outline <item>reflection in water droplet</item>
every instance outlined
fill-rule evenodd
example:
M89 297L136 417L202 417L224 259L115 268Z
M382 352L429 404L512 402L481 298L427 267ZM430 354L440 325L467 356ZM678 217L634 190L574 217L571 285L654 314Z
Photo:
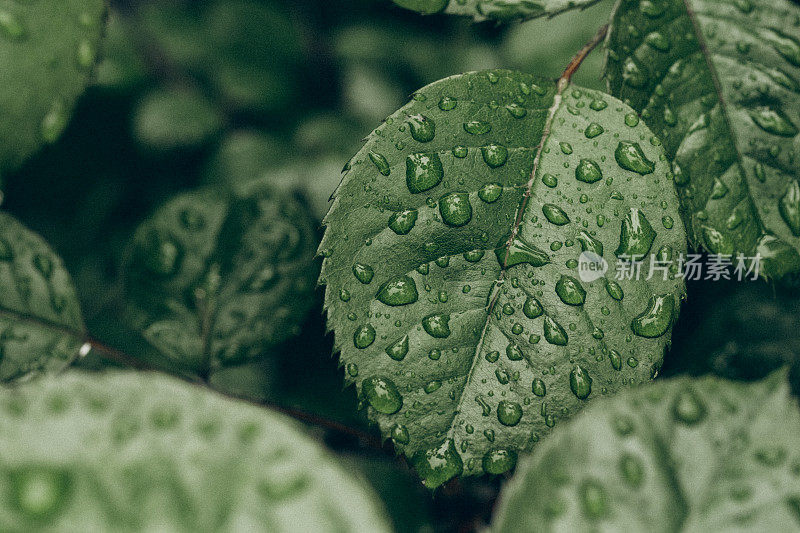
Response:
M646 157L638 143L625 141L620 141L615 151L615 158L618 164L624 169L635 172L641 175L651 174L655 168L655 164Z
M577 398L581 399L585 399L590 395L592 386L592 379L588 372L584 368L579 365L575 365L569 375L569 379L570 389Z
M406 335L391 345L387 347L385 351L389 357L397 361L403 360L408 353L409 349L409 339L407 335Z
M545 315L544 322L544 337L550 344L562 346L566 346L568 342L568 337L566 332L562 326L552 318L549 316Z
M648 303L648 308L641 314L632 320L631 327L634 333L639 336L649 338L655 338L664 334L669 328L672 322L674 310L674 297L670 294L664 294L651 297Z
M412 230L416 223L418 216L418 212L415 208L401 211L395 213L390 217L388 227L398 235L406 235Z
M443 222L449 226L454 227L458 227L466 225L472 218L472 206L469 198L469 194L465 192L453 192L442 196L439 201L439 210Z
M639 209L633 208L623 221L621 226L620 243L614 254L621 259L627 260L634 259L640 259L648 253L656 237L656 233L643 213Z
M509 151L504 145L490 144L481 148L482 156L485 163L492 168L497 168L503 166L508 159Z
M585 302L586 292L578 280L569 276L562 275L558 282L556 284L555 290L560 299L566 304L576 306L581 305Z
M497 407L497 418L500 423L506 426L515 426L520 422L523 413L520 404L507 400L501 400Z
M544 313L543 307L536 297L528 296L525 301L523 305L523 312L526 317L530 319L536 319Z
M597 162L587 159L581 159L575 171L575 176L578 181L589 183L594 183L602 179L602 172Z
M449 326L450 315L446 314L434 314L423 318L422 323L424 330L431 336L435 338L447 338L451 333Z
M423 115L413 115L408 118L408 122L410 129L412 138L418 142L425 143L432 141L435 137L435 122L431 119Z
M407 305L416 302L418 298L418 291L414 280L407 275L403 275L387 282L381 287L376 297L381 302L390 306L398 306Z
M391 172L389 163L384 156L378 153L370 151L368 155L370 159L375 166L381 174L385 176L389 176Z
M369 284L372 280L374 276L374 271L371 266L359 263L355 263L353 266L353 273L357 280L364 284Z
M366 324L357 328L354 333L354 346L359 349L364 349L370 346L375 340L376 332L371 324Z
M515 466L517 459L517 454L513 450L499 449L494 449L485 453L482 459L482 465L484 472L495 475L502 474L510 470Z
M402 408L403 402L403 398L399 392L395 384L391 379L377 376L365 379L362 383L362 394L367 401L377 412L388 415L394 414Z
M547 220L552 223L559 226L567 224L570 220L568 216L559 206L552 204L544 204L542 207L542 211Z
M421 153L408 155L406 162L406 181L409 191L414 194L426 191L438 185L442 180L444 175L443 166L438 154L434 153L429 154Z
M478 193L479 198L483 201L487 203L492 203L498 200L502 194L503 190L502 186L498 183L490 183L483 186Z
M457 451L453 439L448 439L439 446L426 450L421 450L415 453L411 461L426 487L433 489L453 478L462 474L463 470L463 462Z

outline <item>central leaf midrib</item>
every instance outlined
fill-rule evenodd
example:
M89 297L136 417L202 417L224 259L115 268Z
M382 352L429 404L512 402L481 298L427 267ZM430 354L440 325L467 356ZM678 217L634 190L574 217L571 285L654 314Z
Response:
M533 166L525 192L517 211L515 221L511 229L511 233L505 245L506 249L506 254L497 279L490 289L489 295L491 299L485 310L486 314L486 319L480 335L464 385L459 395L453 417L450 421L446 437L452 439L454 428L453 422L462 411L464 396L480 359L480 355L485 341L487 331L491 323L493 308L499 296L499 290L504 282L507 266L508 256L510 252L510 246L516 237L523 221L526 208L536 181L536 176L545 145L550 135L553 122L556 114L561 104L561 95L569 83L564 79L558 79L556 87L556 92L553 97L553 102L548 109L548 114L543 129L541 138L536 150Z
M738 169L743 187L747 198L753 208L754 218L761 235L765 235L765 226L761 218L761 214L756 207L745 172L742 152L739 146L739 142L731 121L719 78L713 63L709 49L695 12L689 4L690 0L682 0L697 40L699 50L706 64L719 104L723 119L736 155ZM702 14L713 18L713 15Z

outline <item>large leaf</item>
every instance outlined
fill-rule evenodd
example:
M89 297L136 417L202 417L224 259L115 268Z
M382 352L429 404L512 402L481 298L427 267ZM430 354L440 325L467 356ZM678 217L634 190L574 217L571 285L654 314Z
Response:
M464 471L472 474L509 468L517 451L527 449L558 420L578 410L589 399L613 393L626 384L646 381L658 370L684 292L681 279L646 278L650 263L646 260L639 280L614 281L618 255L655 253L669 257L685 250L685 234L679 220L670 171L661 147L644 124L633 125L631 109L602 93L568 86L561 95L552 81L510 71L488 71L451 77L428 86L377 129L349 165L326 220L327 230L321 248L328 317L350 383L356 383L380 429L413 459L429 487ZM610 266L606 275L588 283L579 280L577 259L583 250L601 255Z
M800 412L781 371L756 384L743 384L712 378L666 380L595 404L558 431L526 460L502 493L493 530L499 532L526 531L639 531L662 532L691 531L796 531L800 526L800 456L796 444L800 436Z
M20 164L43 144L55 141L66 126L72 107L84 88L95 63L96 53L102 33L105 4L102 0L65 0L57 3L45 2L21 2L14 0L0 0L0 120L0 175Z
M599 0L392 0L398 5L425 14L430 14L442 12L457 15L465 15L473 17L476 21L491 20L502 22L531 19L546 16L553 16L566 11L577 8L583 8L596 2Z
M694 0L646 0L620 2L612 21L607 72L612 93L635 108L660 137L675 166L676 181L690 238L713 253L763 255L762 274L769 279L800 271L800 173L798 163L800 141L800 10L785 0L733 0L721 2Z
M284 417L158 374L116 373L105 375L76 372L0 394L0 414L3 426L0 466L0 530L18 531L389 531L384 514L372 493L293 423Z
M63 369L77 357L85 337L78 301L73 284L60 259L44 241L9 215L0 212L0 382L9 382L32 377L38 374Z
M316 238L314 225L304 206L294 198L277 193L261 179L242 186L229 194L212 187L180 195L163 206L136 231L126 268L126 286L133 324L157 351L162 361L176 365L185 371L205 377L222 367L255 360L271 347L297 333L313 301L315 270L313 260Z

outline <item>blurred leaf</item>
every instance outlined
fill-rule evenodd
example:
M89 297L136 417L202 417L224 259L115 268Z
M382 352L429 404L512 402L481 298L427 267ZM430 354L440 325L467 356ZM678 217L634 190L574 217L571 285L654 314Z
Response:
M133 128L137 140L143 145L155 151L166 151L175 149L196 147L206 142L223 127L224 117L211 101L195 89L174 89L156 89L144 97L135 112Z
M557 91L554 81L510 71L488 71L449 77L424 88L369 136L365 147L353 158L335 195L321 249L329 326L335 331L347 382L356 384L373 420L414 463L427 486L435 487L459 474L500 473L492 459L503 454L511 459L549 431L557 419L572 415L590 400L651 378L660 366L684 292L683 280L641 276L612 282L625 254L669 256L685 251L685 234L678 220L678 205L663 152L645 124L625 125L624 116L632 111L608 95L570 85ZM582 283L575 278L581 249L603 257L610 272Z
M137 30L117 13L113 11L109 17L104 44L103 56L97 68L96 84L104 88L120 91L129 91L143 83L147 77L147 67L137 48L136 43L132 34Z
M241 184L261 176L269 169L284 162L290 149L288 145L280 139L258 131L246 130L238 130L227 134L207 164L203 172L206 183L224 183L230 185Z
M0 506L0 528L7 531L243 531L389 531L389 527L381 505L362 479L353 475L287 418L158 374L109 373L105 375L73 372L57 380L52 379L0 394L0 410L3 419L2 502Z
M144 29L153 40L151 44L172 65L189 71L211 86L217 95L228 106L254 112L278 112L293 102L298 84L297 71L302 55L300 34L279 3L247 0L215 0L217 1L167 5L161 2L147 3L139 9Z
M672 162L690 242L713 253L752 256L761 254L760 274L767 279L779 279L788 274L800 274L800 168L797 164L797 152L800 147L800 10L784 0L752 0L719 3L700 0L681 2L621 3L615 11L608 40L609 50L606 74L612 94L628 102L661 138Z
M287 195L280 194L263 181L255 181L239 187L229 194L212 187L178 196L162 207L137 230L125 268L127 293L132 322L164 360L178 364L189 373L206 376L221 368L257 359L271 347L297 333L312 303L315 269L312 265L316 241L314 226L303 205Z
M797 478L800 466L796 443L800 436L800 413L785 381L785 372L778 372L760 383L744 384L709 378L700 379L680 378L662 381L596 403L551 436L520 466L514 479L504 488L497 510L493 532L530 531L533 523L538 531L588 531L592 530L669 532L680 531L788 531L800 528L800 496Z
M42 145L54 142L59 138L69 120L73 105L86 86L96 60L96 54L103 31L104 2L100 0L64 0L55 4L48 2L16 2L1 0L0 6L0 124L0 176L18 166Z
M375 124L402 104L406 96L405 92L396 85L393 80L385 77L377 70L354 66L347 68L343 76L343 92L344 104L348 113L360 120L370 124Z
M516 20L526 20L541 17L551 17L560 13L581 7L585 7L594 3L599 0L436 0L392 0L398 5L425 14L432 14L444 11L450 14L472 16L476 21L493 20L500 22L508 22Z
M62 370L76 358L85 336L79 305L73 284L60 259L40 237L23 226L10 215L0 212L0 382L9 382L31 378L37 374Z

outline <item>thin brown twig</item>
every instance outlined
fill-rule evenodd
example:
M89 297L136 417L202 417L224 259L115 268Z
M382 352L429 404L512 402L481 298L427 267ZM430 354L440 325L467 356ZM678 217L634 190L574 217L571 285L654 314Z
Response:
M568 83L571 79L572 76L577 70L585 59L605 38L608 31L609 25L605 24L599 28L596 34L571 60L559 79L559 83Z

